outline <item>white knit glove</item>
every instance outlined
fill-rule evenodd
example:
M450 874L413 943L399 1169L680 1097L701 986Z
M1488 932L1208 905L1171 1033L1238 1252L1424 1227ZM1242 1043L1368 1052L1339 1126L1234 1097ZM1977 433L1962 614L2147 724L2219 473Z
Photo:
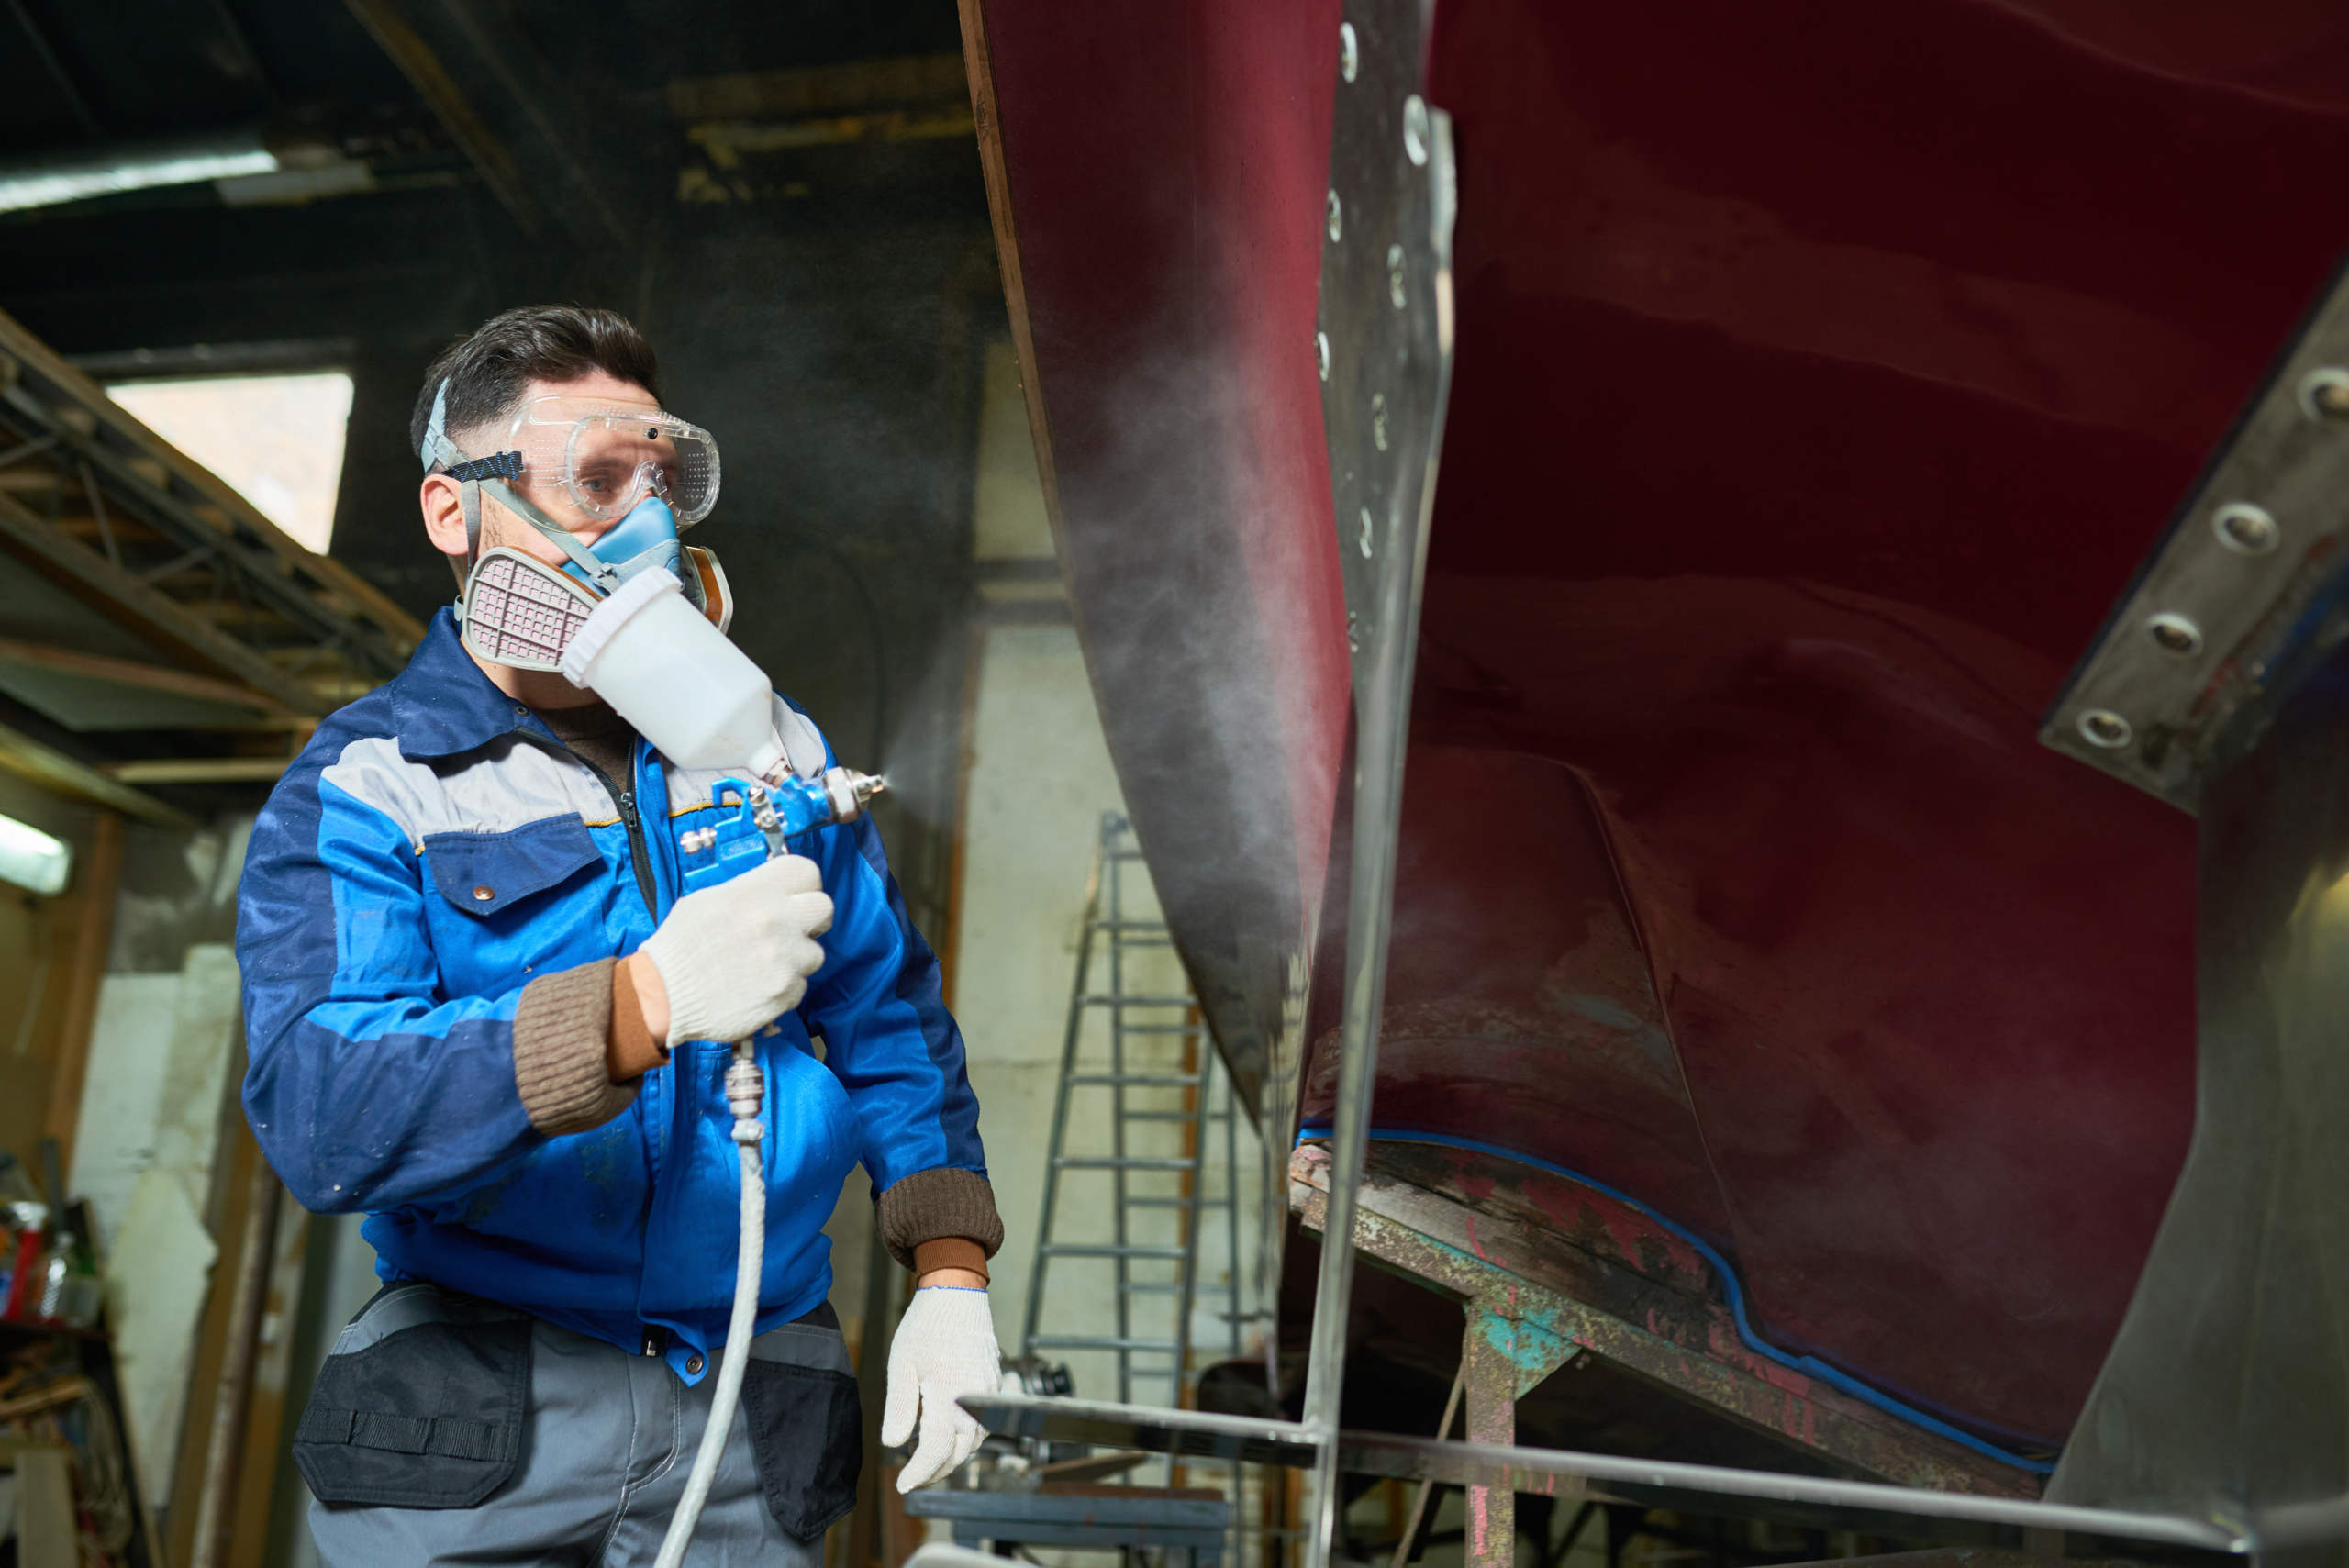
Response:
M985 1436L977 1420L956 1402L962 1396L998 1393L1002 1381L1001 1359L985 1290L934 1285L917 1290L891 1343L886 1396L880 1434L884 1447L898 1446L913 1435L918 1403L921 1439L896 1480L901 1495L941 1478L968 1459Z
M728 882L685 895L640 948L660 975L670 1006L669 1046L695 1039L729 1042L743 1040L797 1004L826 955L814 938L830 928L834 906L820 889L820 873L808 858L790 854L768 861Z

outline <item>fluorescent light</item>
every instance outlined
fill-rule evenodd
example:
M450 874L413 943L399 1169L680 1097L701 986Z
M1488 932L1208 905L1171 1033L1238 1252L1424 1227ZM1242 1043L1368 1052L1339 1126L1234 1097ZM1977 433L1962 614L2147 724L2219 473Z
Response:
M0 213L62 205L92 197L132 191L274 172L281 167L275 155L248 138L119 148L106 153L0 166Z
M370 167L362 161L341 161L319 166L284 169L216 181L216 190L225 205L234 207L271 205L302 205L316 199L373 191L376 187Z
M53 895L63 891L70 876L72 855L70 845L21 821L0 814L0 879L44 895Z

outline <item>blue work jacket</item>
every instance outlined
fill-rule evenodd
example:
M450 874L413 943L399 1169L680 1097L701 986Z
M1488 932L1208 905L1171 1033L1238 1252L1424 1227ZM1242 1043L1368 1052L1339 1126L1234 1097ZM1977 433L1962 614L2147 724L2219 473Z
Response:
M620 1116L586 1132L551 1138L532 1129L517 1089L512 1029L520 993L534 978L635 951L683 892L685 872L711 851L680 848L722 773L673 769L640 739L622 799L474 665L444 609L402 674L326 720L272 795L255 827L239 891L239 949L250 1049L243 1103L260 1145L296 1198L313 1212L361 1212L384 1279L419 1278L505 1303L635 1351L659 1329L676 1371L723 1341L738 1257L740 1166L721 1080L731 1048L713 1041L682 1044ZM824 962L799 1006L755 1042L766 1080L767 1228L759 1330L813 1310L829 1288L826 1223L846 1174L861 1160L878 1191L925 1169L985 1170L961 1036L942 1003L938 960L910 923L870 817L794 842L815 861L836 909ZM833 763L829 748L801 710L778 698L775 716L796 771L810 774ZM655 895L649 909L633 867L629 819L640 819Z

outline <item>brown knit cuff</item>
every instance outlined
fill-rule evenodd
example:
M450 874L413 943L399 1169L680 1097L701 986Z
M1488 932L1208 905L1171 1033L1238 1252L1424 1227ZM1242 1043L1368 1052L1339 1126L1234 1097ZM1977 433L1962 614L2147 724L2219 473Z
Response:
M909 1267L918 1279L937 1271L947 1269L965 1270L977 1273L983 1281L990 1281L986 1251L976 1242L963 1237L937 1237L917 1243L912 1250L913 1257Z
M621 1062L639 1060L651 1054L664 1062L672 1056L666 1042L655 1040L644 1022L642 1008L629 964L623 961L615 961L612 970L612 1004L609 1040Z
M917 1172L901 1179L882 1194L877 1211L885 1248L902 1267L914 1267L913 1249L922 1242L943 1237L961 1237L976 1244L985 1257L990 1257L1001 1247L1004 1232L988 1181L975 1172L950 1167Z
M584 1131L610 1120L634 1101L637 1084L614 1084L607 1076L607 1039L612 1018L612 970L617 961L609 959L535 979L522 990L512 1030L517 1088L533 1128L551 1137Z

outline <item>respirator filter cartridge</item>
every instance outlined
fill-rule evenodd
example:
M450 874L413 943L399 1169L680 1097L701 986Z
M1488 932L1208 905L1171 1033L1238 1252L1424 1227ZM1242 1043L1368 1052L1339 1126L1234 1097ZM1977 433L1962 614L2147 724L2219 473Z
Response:
M484 552L469 575L460 607L462 641L479 658L515 668L545 672L561 671L565 650L604 598L562 571L506 546L496 546Z

